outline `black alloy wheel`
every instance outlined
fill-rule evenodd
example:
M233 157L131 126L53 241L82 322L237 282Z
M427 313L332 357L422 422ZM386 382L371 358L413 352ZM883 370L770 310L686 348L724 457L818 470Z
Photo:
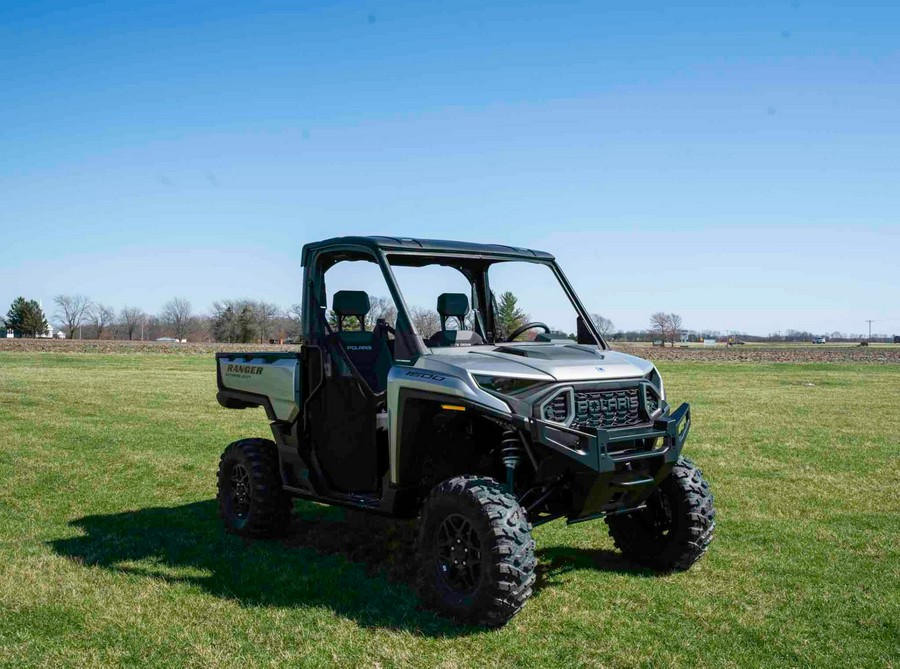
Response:
M251 485L249 472L243 464L236 464L232 469L230 478L231 484L231 500L232 512L237 519L246 520L251 508Z
M472 525L463 515L451 514L443 520L438 530L436 557L438 572L448 587L462 595L471 594L478 586L481 573L481 564L482 544Z

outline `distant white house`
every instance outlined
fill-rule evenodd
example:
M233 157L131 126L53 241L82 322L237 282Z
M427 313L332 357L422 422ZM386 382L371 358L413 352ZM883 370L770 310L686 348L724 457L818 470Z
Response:
M36 335L37 338L65 339L66 337L65 333L61 330L55 332L53 326L49 324L46 333ZM11 339L16 337L13 329L7 327L6 334L6 338Z
M56 338L60 339L65 338L65 333L61 330L55 332L52 325L49 324L45 333L36 335L38 339L39 338Z
M61 330L55 332L53 326L48 322L47 330L42 334L37 334L36 337L38 338L61 339L65 339L65 333ZM42 301L38 302L42 314L44 313Z
M161 342L186 343L188 339L180 339L169 337L160 337L154 341Z

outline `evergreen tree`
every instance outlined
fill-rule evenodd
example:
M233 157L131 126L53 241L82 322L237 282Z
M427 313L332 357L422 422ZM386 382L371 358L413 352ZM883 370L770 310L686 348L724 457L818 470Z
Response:
M355 316L345 316L343 319L343 324L342 331L358 331L360 328L360 324L359 319ZM328 315L328 323L332 330L333 331L338 331L338 314L332 310L329 310Z
M255 323L257 314L254 309L254 303L247 300L226 300L213 303L212 333L216 341L236 343L251 343L256 341L257 329Z
M19 337L23 337L23 327L27 309L27 303L24 297L19 296L13 301L6 317L6 327L14 331L14 336Z
M5 320L6 327L13 330L15 337L34 337L46 333L48 326L46 318L38 302L34 300L27 300L20 296L13 301Z
M23 324L23 331L26 336L34 337L41 335L46 334L48 330L48 323L44 313L39 303L35 300L31 300L26 303Z
M497 323L497 327L502 338L505 339L515 330L525 324L528 320L529 316L517 306L517 298L512 292L507 291L501 294L496 316Z
M214 306L215 313L213 318L212 331L214 339L218 342L233 342L235 334L235 323L236 319L233 307L229 304L222 308L217 302Z
M251 343L255 341L254 314L251 304L245 304L238 315L236 321L236 341L240 343Z

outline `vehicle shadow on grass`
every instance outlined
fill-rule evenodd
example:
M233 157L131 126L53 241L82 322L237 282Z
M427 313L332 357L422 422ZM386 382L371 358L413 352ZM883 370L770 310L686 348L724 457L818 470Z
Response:
M172 507L156 507L105 515L86 516L70 522L85 534L48 542L55 552L86 565L194 585L214 595L236 601L247 607L325 607L366 627L410 630L427 636L448 637L470 634L477 629L458 626L420 608L411 586L414 567L411 524L298 501L290 528L283 540L245 540L225 533L218 518L214 499Z
M172 507L155 507L112 514L86 516L70 522L85 534L49 542L56 553L89 566L195 585L216 596L234 600L245 606L297 607L325 607L364 626L407 630L432 637L455 637L481 631L477 628L459 626L421 609L413 589L416 567L414 548L415 523L298 501L286 537L270 541L243 539L223 533L214 499ZM535 592L554 584L559 575L579 568L643 575L650 573L634 567L617 553L555 546L540 549Z
M638 577L657 578L660 573L630 561L617 551L605 549L585 549L562 545L540 548L536 551L538 559L536 583L534 587L535 591L561 583L560 577L569 572L582 570L615 573Z

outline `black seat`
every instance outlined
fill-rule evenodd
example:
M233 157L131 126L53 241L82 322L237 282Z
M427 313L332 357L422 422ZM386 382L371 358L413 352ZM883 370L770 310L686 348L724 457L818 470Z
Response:
M437 308L441 321L441 330L433 334L427 341L427 346L432 347L472 346L483 344L483 340L476 332L464 329L465 318L469 312L469 304L467 296L461 293L444 293L438 296ZM456 318L459 330L448 330L446 326L449 317Z
M385 334L381 327L371 331L365 331L365 317L370 309L369 297L365 291L337 291L333 297L332 308L337 316L338 336L343 343L343 347L354 366L373 392L380 393L386 389L387 377L393 363ZM359 330L344 330L344 319L348 317L356 317L359 323Z

